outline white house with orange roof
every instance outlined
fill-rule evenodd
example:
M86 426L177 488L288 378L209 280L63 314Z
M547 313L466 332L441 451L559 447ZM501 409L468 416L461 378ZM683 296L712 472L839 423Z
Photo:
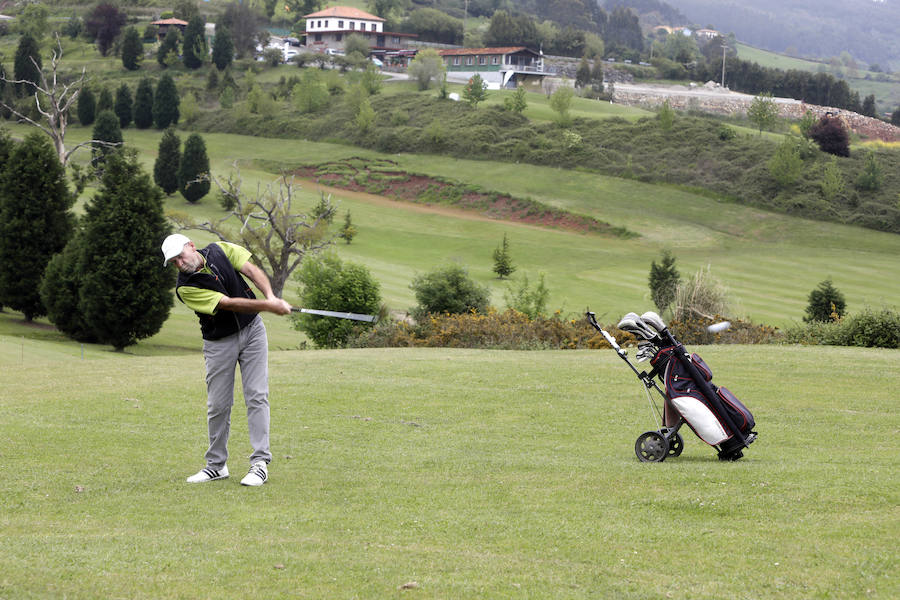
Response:
M321 52L343 52L345 37L352 34L360 35L368 41L372 55L383 57L399 51L406 51L409 39L418 37L414 34L389 32L384 31L384 19L353 7L334 6L303 16L306 20L306 47Z

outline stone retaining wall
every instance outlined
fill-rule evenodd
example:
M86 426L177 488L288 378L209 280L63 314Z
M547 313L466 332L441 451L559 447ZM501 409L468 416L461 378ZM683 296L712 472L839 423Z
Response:
M655 108L667 100L672 108L678 110L696 110L723 115L746 114L754 96L732 93L714 84L708 84L692 89L687 88L682 92L670 89L632 91L621 87L614 87L614 102L618 104ZM779 114L782 118L798 120L809 110L818 117L828 114L839 116L848 128L862 137L887 141L900 141L900 128L875 118L870 118L848 110L809 104L789 99L775 99Z

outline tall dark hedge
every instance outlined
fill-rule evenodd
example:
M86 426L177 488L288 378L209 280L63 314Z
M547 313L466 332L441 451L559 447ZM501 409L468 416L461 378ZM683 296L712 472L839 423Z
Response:
M84 273L79 293L79 310L84 321L99 341L120 350L158 332L167 318L173 304L174 270L161 268L160 242L172 231L163 213L162 193L139 164L136 153L125 151L112 153L108 156L99 192L86 205L83 221L84 233L81 261Z
M204 58L207 56L207 47L205 37L205 31L204 20L198 16L194 16L189 21L185 29L183 43L183 50L182 54L185 67L192 69L196 69L202 66Z
M84 239L83 233L78 231L61 252L53 256L46 267L39 291L49 319L60 332L77 341L94 343L98 337L85 321L79 308L79 296L84 276L84 265L82 260Z
M157 129L164 129L173 124L177 124L179 117L179 110L180 100L174 79L166 72L160 79L154 96L153 105L153 121Z
M136 28L132 26L127 29L123 37L121 51L122 62L124 67L128 70L132 71L140 68L140 62L143 56L143 44L141 37Z
M224 26L220 27L217 24L212 50L212 61L218 70L222 71L232 64L235 50L233 40L230 32L228 28Z
M153 116L154 94L153 84L150 78L144 77L139 83L135 93L134 112L134 120L135 126L139 129L146 129L152 126L153 122Z
M119 119L120 128L127 128L133 119L133 101L131 91L127 84L123 83L116 91L114 111Z
M47 313L39 295L39 284L44 270L51 257L62 250L72 234L74 220L70 210L75 200L67 187L65 171L52 144L43 132L33 131L20 143L14 145L0 172L0 304L22 312L27 321Z
M85 87L81 89L78 97L76 110L78 119L81 124L85 126L89 126L93 124L96 114L96 98L90 87Z
M104 85L101 89L97 102L96 109L96 114L99 115L99 113L105 110L114 110L114 100L109 88Z
M204 140L199 134L191 134L186 140L178 174L178 189L188 202L195 203L208 193L211 185L208 177L202 180L202 176L209 174L210 168Z
M111 110L104 110L99 113L92 132L92 139L97 141L92 143L92 165L96 168L100 167L105 163L108 156L116 151L121 149L123 139L118 116ZM106 142L109 144L116 144L116 146L99 143L100 142Z
M16 83L17 94L21 96L32 94L35 86L39 85L42 63L39 46L36 40L29 34L22 34L14 56L14 76L16 80L23 80L30 83Z
M168 67L167 61L169 54L173 53L177 56L179 53L179 44L181 40L181 34L178 28L174 27L171 27L157 50L157 61L160 66L164 68Z
M154 164L154 182L169 196L179 189L178 178L181 162L181 141L172 127L164 132L159 144L157 158Z

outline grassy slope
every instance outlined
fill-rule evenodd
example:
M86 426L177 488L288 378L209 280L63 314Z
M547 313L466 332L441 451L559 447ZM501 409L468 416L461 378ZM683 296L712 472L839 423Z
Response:
M338 245L341 255L367 265L382 285L385 300L391 309L406 309L416 302L408 285L414 275L447 260L457 260L468 266L476 278L492 287L494 304L502 307L506 284L493 278L491 253L505 233L509 233L515 265L532 279L544 271L551 294L549 308L578 314L587 306L611 322L629 310L650 310L646 280L650 264L664 247L673 248L684 276L706 267L729 288L735 313L779 327L801 318L809 291L828 276L846 296L851 312L870 306L896 306L900 282L882 274L897 272L900 236L783 216L716 201L671 188L565 170L427 156L391 155L405 169L476 183L484 188L506 191L593 216L640 233L640 238L625 240L534 228L526 225L467 218L439 212L424 212L418 207L336 193L340 214L349 209L360 233L351 246ZM273 176L252 169L251 159L275 160L287 165L374 153L345 146L216 134L204 135L215 171L224 175L234 160L244 160L242 171L248 187ZM179 305L161 334L133 349L137 352L160 352L172 346L196 348L194 316ZM160 132L126 130L126 142L140 149L149 169L154 159ZM198 217L220 212L212 195L191 208L177 195L167 200L170 210L188 210ZM300 342L285 320L276 320L272 327L272 347L293 348ZM318 199L316 185L306 184L301 195L311 207ZM86 131L75 126L70 133L71 143L84 138Z
M1 554L5 559L0 596L21 598L394 597L401 585L415 580L420 598L592 597L641 598L809 598L826 596L896 598L898 473L894 391L900 383L895 351L836 348L711 347L700 349L716 374L754 410L762 436L739 464L718 463L713 451L686 430L684 455L661 465L639 464L631 451L636 436L653 425L639 385L612 352L506 352L427 350L276 352L271 356L274 460L269 484L255 491L238 485L248 447L245 421L236 407L230 466L236 478L191 488L182 479L200 465L204 448L202 358L133 357L88 350L84 360L58 352L56 344L0 339L0 359L5 375L0 398L0 446Z

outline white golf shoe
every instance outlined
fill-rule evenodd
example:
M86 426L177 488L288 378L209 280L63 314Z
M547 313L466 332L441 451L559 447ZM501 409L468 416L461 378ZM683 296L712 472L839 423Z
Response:
M208 467L205 467L195 474L187 478L187 483L201 483L215 480L224 479L229 477L227 465L218 470L212 469Z
M247 475L241 480L240 484L247 486L261 486L268 480L267 467L267 463L263 461L258 461L252 465Z

